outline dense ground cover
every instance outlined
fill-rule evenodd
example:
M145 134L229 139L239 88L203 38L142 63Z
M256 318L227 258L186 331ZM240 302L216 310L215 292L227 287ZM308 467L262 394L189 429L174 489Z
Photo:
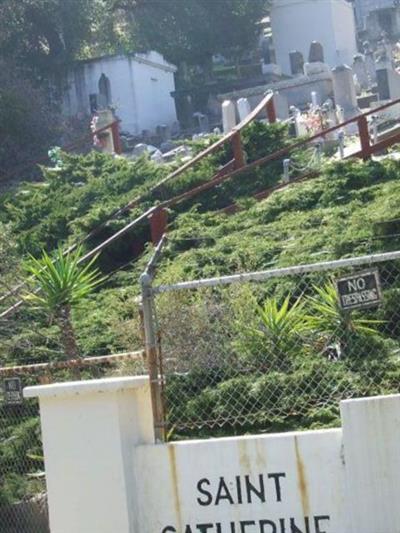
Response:
M276 163L236 179L177 206L170 213L170 239L158 269L157 283L306 263L398 249L400 229L400 163L387 159L365 163L354 161L325 164L320 176L308 182L293 184L258 204L250 197L256 192L277 183L281 178L281 163ZM241 390L249 399L238 407L240 416L247 417L250 423L238 426L232 420L222 432L317 427L337 424L337 407L318 403L318 390L339 399L344 390L360 395L397 390L400 374L397 358L400 279L393 275L385 281L385 300L376 317L381 320L372 336L359 335L348 357L334 364L320 355L313 332L311 341L296 339L297 346L302 346L290 362L289 370L270 361L271 348L267 335L257 336L260 321L257 306L274 297L279 307L286 296L299 293L296 281L287 279L265 285L259 291L248 293L227 293L211 302L230 312L218 313L220 329L211 328L209 335L220 347L243 365L243 357L257 361L257 371L252 374L212 367L212 377L200 363L189 377L171 376L167 396L180 399L170 417L170 427L178 426L179 417L205 414L222 417L230 408L228 399ZM205 160L195 171L188 172L151 195L148 189L170 171L142 157L134 163L95 153L85 156L64 156L61 169L43 169L43 182L24 185L0 198L0 224L2 235L0 247L2 283L9 286L20 277L19 265L28 252L37 255L43 247L51 252L57 244L74 242L102 222L109 213L139 195L145 197L140 207L106 224L96 236L85 244L89 248L111 234L155 201L170 197L210 178L232 156L228 151ZM97 355L141 348L136 298L139 292L138 278L151 251L148 225L143 226L124 237L99 258L99 264L109 280L75 310L73 316L82 355ZM0 335L0 363L9 365L60 359L63 355L57 329L40 312L24 307L15 317L3 322ZM170 309L190 309L197 325L193 329L195 343L204 331L204 296L160 300L160 317L169 328L166 350L191 354L184 320L176 321ZM290 142L283 126L267 127L257 123L245 135L245 147L250 161ZM38 430L28 418L19 424L2 426L0 439L4 442L18 435L18 456L37 456L37 440L23 437ZM285 418L278 411L272 416L274 404L302 407ZM220 214L217 210L238 201L244 210L232 215ZM19 498L20 488L13 478L7 486L7 499ZM10 448L1 446L0 465L9 464ZM198 430L185 431L177 428L174 435L200 434ZM272 384L280 383L280 397L270 393ZM142 245L148 250L138 260L133 257ZM370 381L371 372L381 377L378 385ZM308 158L310 154L295 154L299 162ZM310 388L310 384L320 380L320 389Z

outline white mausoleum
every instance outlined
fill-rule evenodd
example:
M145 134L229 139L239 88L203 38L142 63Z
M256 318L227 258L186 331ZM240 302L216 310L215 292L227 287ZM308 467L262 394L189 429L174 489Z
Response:
M154 131L157 125L172 125L177 119L174 98L170 95L175 89L174 74L177 70L175 66L167 62L161 54L153 51L144 54L111 56L79 62L67 73L67 88L64 94L63 103L64 113L68 116L93 113L97 110L111 106L116 109L116 114L121 120L121 129L134 134L139 134L144 130Z
M324 62L333 67L342 64L352 65L354 56L357 52L355 19L352 5L345 0L274 0L271 12L271 21L272 33L276 54L276 60L285 74L291 74L289 55L292 51L299 50L303 55L307 63L311 41L319 41L324 47Z

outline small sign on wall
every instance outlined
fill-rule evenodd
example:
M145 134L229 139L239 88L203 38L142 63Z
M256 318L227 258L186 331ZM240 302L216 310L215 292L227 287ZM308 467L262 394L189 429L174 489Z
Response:
M3 394L6 405L19 405L23 403L23 396L21 379L17 377L11 378L5 378L3 381Z
M378 270L365 271L336 280L336 285L339 298L340 307L344 310L349 310L369 307L378 305L382 300L379 274Z

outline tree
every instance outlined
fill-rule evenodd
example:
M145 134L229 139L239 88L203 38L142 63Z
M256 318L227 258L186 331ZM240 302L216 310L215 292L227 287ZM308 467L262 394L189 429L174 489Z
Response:
M130 29L137 44L143 48L154 49L164 54L167 59L179 65L184 62L194 65L200 65L205 68L209 67L213 55L218 52L223 53L236 54L252 46L258 35L257 23L263 16L266 4L265 0L221 0L215 1L203 0L116 0L113 6L115 10L123 10L127 15L130 21Z
M1 140L0 149L0 181L12 173L12 177L19 178L18 173L12 170L21 170L20 165L24 167L25 178L37 168L30 165L25 169L25 163L45 156L50 145L56 143L59 138L62 122L61 118L49 103L46 91L32 82L28 73L13 62L0 59L0 136Z
M50 320L54 320L59 327L65 354L68 359L75 359L79 357L79 351L71 316L71 310L73 306L78 304L88 295L103 281L98 270L92 267L96 257L84 266L79 266L79 260L82 256L80 247L75 251L65 255L59 247L54 260L44 251L40 259L35 259L32 255L26 266L26 272L30 276L29 281L31 289L25 298L38 308L45 310L48 314Z
M93 32L96 28L96 22L101 19L102 9L106 7L106 0L17 0L1 0L0 5L0 56L7 59L13 58L21 64L28 66L40 77L44 75L52 74L58 69L77 57L86 43L90 43L93 38Z

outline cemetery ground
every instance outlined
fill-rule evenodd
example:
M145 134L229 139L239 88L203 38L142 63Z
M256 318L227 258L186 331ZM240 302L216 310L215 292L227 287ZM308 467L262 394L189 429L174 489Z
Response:
M169 213L169 239L157 269L157 284L318 262L400 249L400 162L388 158L377 161L324 162L317 178L291 185L258 203L252 195L281 181L282 165L279 161L242 176L180 204ZM2 277L4 287L10 287L23 278L20 261L30 253L37 256L43 247L51 252L61 243L75 242L101 223L107 215L161 179L167 171L143 156L133 163L94 152L86 156L64 155L60 168L43 170L43 180L35 183L25 183L0 198ZM193 385L191 405L179 405L180 381L167 382L166 393L177 397L172 418L185 409L211 409L220 413L229 408L228 400L251 387L253 404L277 378L281 386L280 402L293 401L304 404L302 396L293 399L293 383L309 380L333 388L350 379L361 397L377 393L365 377L371 368L382 376L379 393L398 391L400 334L397 323L400 312L400 281L393 275L384 296L384 300L374 315L373 331L358 337L341 361L333 362L315 350L289 351L287 363L292 369L290 376L282 367L264 375L220 376L215 388ZM126 236L98 258L98 265L108 280L73 311L73 320L82 357L142 349L142 341L137 310L138 279L153 251L146 226ZM9 420L2 410L1 442L0 467L9 473L2 480L0 503L14 503L38 490L38 478L25 476L42 469L38 418L28 414ZM17 315L3 322L0 339L1 367L62 359L58 329L35 309L25 306ZM245 290L226 294L236 311L234 323L218 318L222 334L231 339L233 325L243 345L235 347L252 360L271 354L267 339L248 330L248 324L259 324L258 306L273 298L279 308L288 297L293 306L299 288L287 279L283 279L250 295ZM246 425L226 424L217 429L195 428L184 430L171 423L169 439L219 435L304 429L337 426L339 418L337 405L316 404L288 417L266 417L262 406ZM289 142L285 126L255 124L244 135L244 143L250 161L265 153L265 146L271 153ZM189 171L159 192L159 201L201 183L230 158L229 152L208 157L196 171ZM85 246L89 249L115 232L140 211L134 210L103 226ZM177 307L185 308L185 301L172 298L161 303L160 313L173 315ZM200 338L205 334L202 318L193 314L185 319L200 321L189 326ZM236 202L242 209L230 216L220 210ZM120 374L135 373L136 369L126 363L114 371ZM170 330L167 336L179 338L183 327L177 323L176 331ZM300 152L294 155L300 165L310 154ZM141 207L154 205L154 196L148 195ZM67 379L68 374L60 372L58 379ZM298 356L305 363L295 367ZM92 376L88 370L82 373L83 378ZM359 319L368 320L368 312ZM24 384L33 384L29 377Z

